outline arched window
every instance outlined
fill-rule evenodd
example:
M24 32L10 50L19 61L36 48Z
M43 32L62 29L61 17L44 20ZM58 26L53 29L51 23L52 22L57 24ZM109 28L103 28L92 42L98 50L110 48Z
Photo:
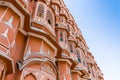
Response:
M70 28L68 24L67 26L67 30L70 31Z
M63 41L63 34L64 33L60 32L60 41Z
M52 5L52 7L57 15L58 13L59 15L59 9L56 5Z
M52 13L48 10L47 9L47 14L46 19L48 23L52 26L53 24L53 17Z
M77 49L76 53L78 60L79 63L81 63L81 59L79 51Z
M70 44L70 52L73 53L73 46L74 45Z
M51 26L51 21L52 20L48 19L48 22Z
M40 17L44 17L44 7L41 3L38 7L37 16Z

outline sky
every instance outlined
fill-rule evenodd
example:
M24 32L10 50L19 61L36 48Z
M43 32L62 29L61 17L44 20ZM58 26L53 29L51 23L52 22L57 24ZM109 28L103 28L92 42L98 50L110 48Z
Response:
M104 79L107 80L120 80L120 0L64 0L64 1L72 15L73 15L75 20L82 32L83 36L85 39L90 50L94 56L96 61L97 61L98 66L100 67L104 75Z

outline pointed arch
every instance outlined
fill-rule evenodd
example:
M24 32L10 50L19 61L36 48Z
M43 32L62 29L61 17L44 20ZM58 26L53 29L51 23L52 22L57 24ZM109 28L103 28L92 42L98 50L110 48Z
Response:
M61 30L60 35L60 40L62 43L63 39L63 32Z
M43 63L41 64L48 63L50 66L51 64L52 69L53 67L54 75L55 73L57 77L58 72L57 74L58 70L57 72L57 67L55 63L49 59L47 58L30 58L32 59L28 59L24 61L22 66L20 67L20 71L21 70L30 65L36 63Z
M24 80L37 80L35 76L31 73L27 74L24 78Z
M48 23L52 26L53 26L53 15L51 11L49 10L47 10L46 19Z
M77 58L79 63L81 63L81 58L79 49L77 49L76 52Z
M42 68L46 68L46 69L50 71L48 72L53 72L56 76L57 72L57 68L56 70L57 67L50 61L44 61L45 62L42 62L41 66Z
M74 52L73 49L73 45L71 44L69 45L70 49L70 52L73 53Z
M42 17L43 19L44 15L44 5L43 4L39 4L37 14L38 17Z

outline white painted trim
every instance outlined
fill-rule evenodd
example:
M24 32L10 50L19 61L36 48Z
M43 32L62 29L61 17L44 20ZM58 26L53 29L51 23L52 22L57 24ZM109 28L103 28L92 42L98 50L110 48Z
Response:
M0 51L0 55L1 55L6 58L7 58L12 61L13 61L11 58L6 55L5 54L4 52Z
M46 33L46 32L36 27L31 26L30 28L33 30L44 33Z
M0 51L0 55L1 55L6 58L10 60L13 68L13 73L15 73L14 62L13 64L13 59L9 57L6 55L4 55L6 54Z
M7 8L4 12L0 19L0 23L8 10L9 8L9 7L7 7Z
M21 21L20 26L21 27L23 28L24 26L24 15L12 4L8 2L2 1L0 1L0 5L4 6L8 6L10 8L16 13L20 16L20 23ZM1 3L5 2L4 3L4 4ZM18 0L14 0L16 1Z
M35 62L47 62L51 65L54 70L54 71L57 75L57 68L54 62L53 62L47 58L31 58L33 59L28 59L24 61L22 66L20 67L20 71L21 70L27 65L32 62L32 63Z
M25 35L26 36L27 36L27 32L22 28L19 28L19 31Z
M42 61L40 62L48 60L47 58L41 58L43 59L37 58L31 58L33 59L28 59L24 61L22 66L20 67L20 71L21 70L28 64L33 61L35 62L36 61Z
M28 48L29 46L28 47L29 39L30 36L28 36L27 42L24 53L24 57L23 60L24 60L29 56L26 55L27 53Z

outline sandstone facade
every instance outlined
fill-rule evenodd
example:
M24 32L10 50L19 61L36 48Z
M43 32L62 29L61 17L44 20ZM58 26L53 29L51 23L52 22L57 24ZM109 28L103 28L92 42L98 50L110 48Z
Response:
M104 80L103 75L95 60L86 43L79 28L78 27L73 17L65 5L63 0L0 0L0 80Z

